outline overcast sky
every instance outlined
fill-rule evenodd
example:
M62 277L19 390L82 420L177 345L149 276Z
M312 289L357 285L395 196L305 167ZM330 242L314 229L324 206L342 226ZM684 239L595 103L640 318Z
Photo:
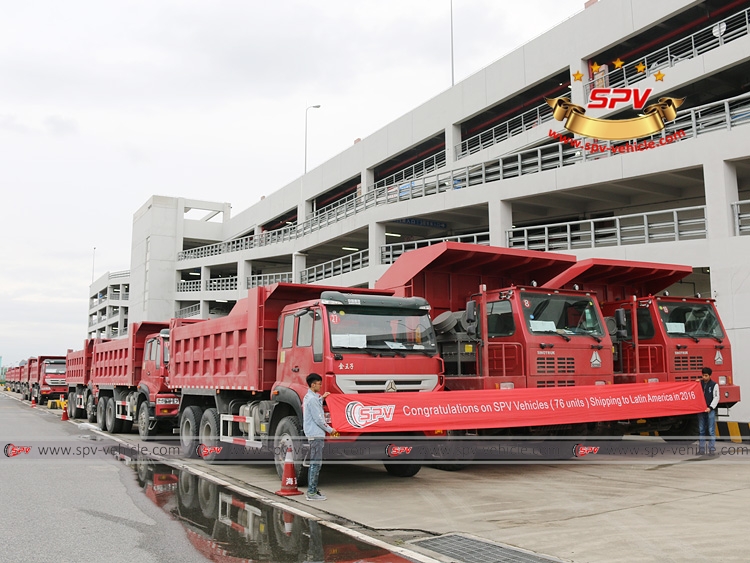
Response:
M303 174L305 107L319 103L323 107L309 112L308 169L314 167L451 86L450 0L127 0L36 0L22 1L0 0L0 191L2 218L0 229L0 353L6 366L35 355L65 353L68 348L80 349L86 335L88 286L93 275L129 268L132 214L153 194L230 202L234 215ZM585 0L453 0L455 78L457 83L582 9Z

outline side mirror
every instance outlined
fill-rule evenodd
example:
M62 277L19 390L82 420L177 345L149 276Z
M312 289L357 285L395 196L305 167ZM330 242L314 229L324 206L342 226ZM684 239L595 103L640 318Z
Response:
M626 313L625 309L615 309L615 321L617 329L616 334L619 339L623 339L627 337L627 330Z
M475 324L477 320L477 305L476 301L468 301L466 308L466 322L470 325Z

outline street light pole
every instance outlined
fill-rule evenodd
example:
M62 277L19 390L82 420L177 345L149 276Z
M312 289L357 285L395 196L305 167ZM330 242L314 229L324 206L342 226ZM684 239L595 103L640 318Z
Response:
M451 85L453 86L455 85L454 76L454 41L453 18L453 0L450 0L450 28L451 50Z
M304 150L304 172L306 175L307 167L307 148L308 118L308 113L309 109L317 109L321 107L320 105L314 105L306 107L305 118L305 130L304 145L305 143Z

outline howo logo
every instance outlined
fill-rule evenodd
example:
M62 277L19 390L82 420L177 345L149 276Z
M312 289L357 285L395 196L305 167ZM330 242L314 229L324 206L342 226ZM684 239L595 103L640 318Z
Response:
M642 110L644 107L653 90L649 88L642 91L637 88L594 88L590 94L587 108L592 109L604 109L602 108L614 109L621 105L627 105L632 102L632 107L636 110Z
M352 427L360 429L374 424L380 420L387 422L392 420L395 410L395 405L385 405L367 406L355 401L350 403L346 406L345 413L347 421Z

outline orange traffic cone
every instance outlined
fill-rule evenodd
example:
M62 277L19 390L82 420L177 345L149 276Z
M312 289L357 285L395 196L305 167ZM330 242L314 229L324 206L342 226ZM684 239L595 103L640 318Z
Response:
M287 449L284 465L284 468L281 483L281 489L274 493L281 496L294 496L303 494L297 487L297 480L294 465L294 461L291 447Z
M34 396L32 396L31 399L31 407L33 408L37 406L36 400Z
M64 407L62 411L61 421L65 421L69 420L69 418L67 410L67 404L65 409Z
M285 511L283 514L284 527L284 531L287 536L291 536L293 529L294 515L290 513Z

